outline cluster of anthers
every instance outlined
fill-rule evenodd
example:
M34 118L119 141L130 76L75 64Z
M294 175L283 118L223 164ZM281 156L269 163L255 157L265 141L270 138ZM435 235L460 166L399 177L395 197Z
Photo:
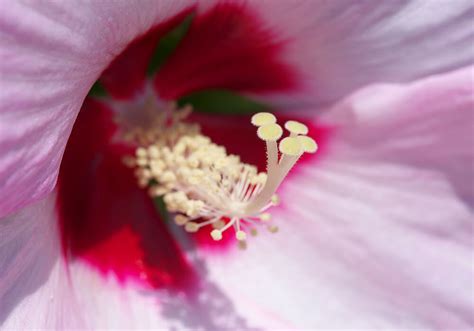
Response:
M201 134L198 125L184 122L185 117L190 113L191 108L187 106L166 115L158 112L152 129L133 132L135 140L141 144L136 150L135 156L125 159L126 164L133 167L140 187L147 188L151 197L162 197L169 212L175 213L173 221L189 232L195 232L208 225L212 226L211 237L217 241L222 239L223 233L232 227L241 247L245 247L248 232L253 235L257 234L256 226L266 225L270 232L275 232L279 229L271 223L271 216L266 210L278 204L278 198L275 192L287 174L304 152L313 153L317 151L317 145L313 139L307 136L308 129L304 124L294 121L287 121L284 126L289 132L288 136L280 140L283 134L283 128L276 123L276 118L272 113L263 112L255 114L250 121L257 127L257 136L266 142L267 158L267 172L258 172L256 167L242 162L238 156L227 153L225 148L215 144L207 137Z

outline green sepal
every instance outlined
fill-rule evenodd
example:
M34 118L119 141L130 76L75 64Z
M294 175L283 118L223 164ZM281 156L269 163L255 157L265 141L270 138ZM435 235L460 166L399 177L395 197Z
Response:
M181 23L169 32L162 37L160 39L153 55L148 66L147 71L147 76L152 76L158 72L161 67L176 49L182 40L185 36L189 28L195 14L189 14Z
M262 103L252 100L249 98L228 90L218 89L213 89L209 90L205 90L192 93L183 97L178 100L178 105L183 106L190 103L196 111L217 114L250 114L267 110L268 106Z
M107 92L103 85L97 80L93 85L88 93L88 96L91 97L98 98L102 98L107 96Z
M159 196L161 197L154 197L153 200L155 208L158 213L164 222L169 220L169 213L166 207L166 205L163 199L163 196Z

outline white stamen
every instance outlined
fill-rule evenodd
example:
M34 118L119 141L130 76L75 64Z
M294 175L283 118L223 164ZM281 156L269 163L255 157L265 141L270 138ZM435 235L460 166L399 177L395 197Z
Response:
M140 187L149 187L150 196L163 196L168 211L176 213L175 223L182 226L189 232L195 232L207 225L212 225L213 229L210 234L214 240L221 240L224 232L233 226L237 238L243 248L247 235L240 226L246 229L250 227L252 236L257 234L254 226L264 223L268 224L271 219L270 214L265 211L279 202L275 192L285 177L304 152L314 153L318 147L312 138L300 135L307 133L308 129L304 124L293 121L286 122L285 127L290 133L289 137L284 138L277 144L283 133L282 129L276 122L275 116L270 113L255 114L252 118L252 123L258 127L257 132L258 137L266 142L267 162L267 173L259 173L255 167L241 162L239 157L227 154L224 148L215 144L208 138L200 134L198 126L182 122L190 113L190 107L186 106L158 116L158 127L145 131L135 130L133 136L139 146L136 150L134 158L128 158L125 163L134 168ZM268 225L269 232L277 232L277 227Z

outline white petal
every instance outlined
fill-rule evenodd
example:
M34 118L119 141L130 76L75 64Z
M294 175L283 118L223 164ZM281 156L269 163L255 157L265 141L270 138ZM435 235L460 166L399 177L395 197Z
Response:
M4 330L53 329L77 328L83 325L81 314L77 307L74 296L70 288L67 270L61 255L55 208L55 197L53 193L45 199L31 205L17 213L0 220L0 324Z

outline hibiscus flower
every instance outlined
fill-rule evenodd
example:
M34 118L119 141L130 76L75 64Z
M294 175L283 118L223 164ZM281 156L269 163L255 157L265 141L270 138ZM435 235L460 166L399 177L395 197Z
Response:
M473 122L472 63L472 7L469 1L356 3L343 1L161 2L33 3L9 3L2 9L0 148L0 236L0 323L7 329L51 328L62 329L138 328L220 330L266 328L417 328L466 329L474 325L472 291ZM296 118L299 122L285 122L293 143L280 145L282 166L287 156L317 149L305 132L319 144L317 154L302 157L278 190L281 204L269 198L278 185L261 201L245 235L229 215L219 227L212 222L193 233L198 223L209 221L209 215L194 215L192 208L181 209L176 200L165 198L177 185L158 187L141 166L152 168L146 127L156 121L172 122L187 114L187 103L196 110L185 122L194 140L226 147L225 157L212 146L205 149L231 169L239 161L269 172L253 183L248 198L263 190L277 164L271 155L282 130L270 113L258 114L250 125L251 112L274 111L280 123ZM267 206L280 230L275 235L252 225L264 220ZM244 252L233 245L258 231ZM225 224L236 225L236 238L222 230ZM179 216L175 225L164 205ZM95 92L102 87L108 96L97 98ZM246 186L244 178L233 185ZM269 164L265 170L267 144ZM196 123L202 134L197 140Z

